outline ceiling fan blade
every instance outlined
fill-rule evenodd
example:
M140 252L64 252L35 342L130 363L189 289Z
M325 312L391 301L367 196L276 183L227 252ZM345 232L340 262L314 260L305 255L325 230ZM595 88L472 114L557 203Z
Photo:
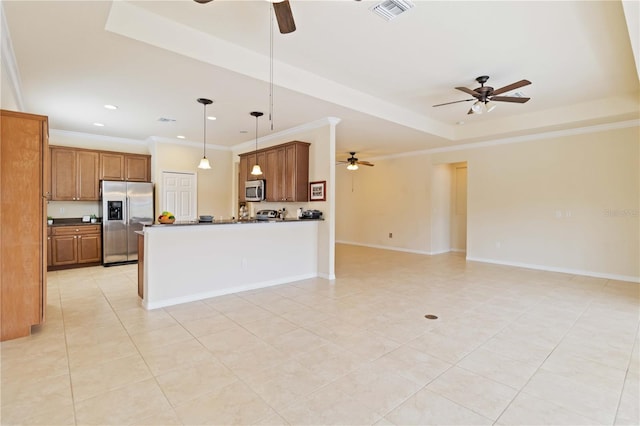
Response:
M472 101L476 101L478 99L472 98L474 99L467 99L463 100L455 101L439 104L434 105L431 107L437 107L452 104L456 103Z
M519 81L495 90L492 93L492 95L496 95L510 91L527 85L531 84L531 82L525 79Z
M197 2L197 3L204 4L205 4L213 0L193 0Z
M490 101L508 102L517 103L526 103L526 102L531 99L527 97L519 97L499 96L491 96Z
M466 87L455 87L455 89L462 91L475 97L481 96L480 95L480 94L471 89L470 89Z
M468 115L474 114L473 110L470 108L467 114Z
M375 165L367 161L357 161L356 163L360 165L369 166L373 166Z
M280 33L285 34L293 32L297 29L296 28L291 9L290 4L288 0L283 1L278 3L273 3L273 7L279 27Z

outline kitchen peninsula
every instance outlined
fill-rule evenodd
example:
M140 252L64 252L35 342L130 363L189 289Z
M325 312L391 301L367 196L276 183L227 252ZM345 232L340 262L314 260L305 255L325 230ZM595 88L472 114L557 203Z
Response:
M148 226L144 228L142 244L144 248L143 257L139 265L141 284L139 288L145 309L153 309L248 290L271 286L318 276L318 228L321 220L279 220L266 222L241 222L177 224Z

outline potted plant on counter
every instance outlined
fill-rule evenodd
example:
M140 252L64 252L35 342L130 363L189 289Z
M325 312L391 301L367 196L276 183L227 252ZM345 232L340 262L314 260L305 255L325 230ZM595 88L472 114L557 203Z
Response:
M48 225L52 225L53 223L53 217L49 216L47 216L47 223Z
M96 223L97 221L97 216L95 214L91 214L90 217L90 222L92 223Z

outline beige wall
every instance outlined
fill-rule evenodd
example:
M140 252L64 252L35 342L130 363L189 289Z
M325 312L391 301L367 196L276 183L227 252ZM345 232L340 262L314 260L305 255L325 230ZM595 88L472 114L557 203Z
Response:
M430 165L468 161L467 224L467 258L471 259L590 275L638 281L640 276L640 218L638 214L640 199L640 178L639 171L640 139L638 126L618 129L462 150L402 157L377 161L375 167L356 172L353 195L349 197L352 181L345 170L337 172L338 194L336 240L423 252L432 252L429 212L437 209L429 191L434 168ZM393 240L386 237L391 230L395 233Z
M336 240L346 242L391 248L422 253L429 253L431 249L431 214L432 168L430 156L409 156L377 161L374 167L361 167L356 171L350 171L343 165L336 168L337 191L336 200Z
M161 176L163 171L197 173L197 194L198 202L197 209L198 215L212 215L218 218L229 218L235 215L234 206L231 201L232 183L232 152L207 148L207 156L212 167L209 171L196 168L202 156L202 147L159 142L155 142L151 144L152 158L152 179L156 185L156 212L160 211L162 188Z

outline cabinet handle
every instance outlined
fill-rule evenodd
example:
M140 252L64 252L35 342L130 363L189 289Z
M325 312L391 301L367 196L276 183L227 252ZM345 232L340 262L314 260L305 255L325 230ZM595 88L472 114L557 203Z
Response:
M72 237L75 239L77 239L77 236Z
M83 236L78 236L78 239L81 239L82 237Z

